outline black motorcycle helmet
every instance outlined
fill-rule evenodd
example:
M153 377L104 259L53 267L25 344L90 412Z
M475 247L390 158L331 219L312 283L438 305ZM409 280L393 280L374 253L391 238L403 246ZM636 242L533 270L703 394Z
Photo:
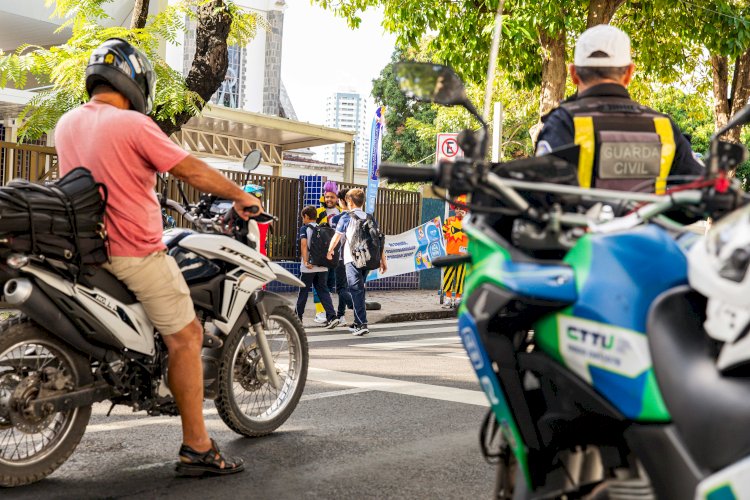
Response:
M129 100L132 109L148 115L152 112L156 78L151 64L143 53L124 40L117 38L111 38L104 42L92 52L86 71L86 89L90 97L96 85L103 84L108 85L122 94Z

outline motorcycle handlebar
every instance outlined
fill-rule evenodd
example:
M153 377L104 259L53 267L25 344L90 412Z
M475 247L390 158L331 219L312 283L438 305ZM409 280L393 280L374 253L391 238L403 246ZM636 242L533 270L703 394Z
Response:
M379 169L381 176L389 179L395 182L435 182L437 174L436 168L432 166L428 167L411 167L406 165L391 163L382 163Z

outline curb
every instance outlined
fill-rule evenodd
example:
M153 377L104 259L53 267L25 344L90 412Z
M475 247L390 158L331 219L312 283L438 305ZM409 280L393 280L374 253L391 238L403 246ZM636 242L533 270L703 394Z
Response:
M391 323L440 319L448 319L457 317L456 309L450 309L448 310L426 311L389 314L371 323L377 324L380 323Z

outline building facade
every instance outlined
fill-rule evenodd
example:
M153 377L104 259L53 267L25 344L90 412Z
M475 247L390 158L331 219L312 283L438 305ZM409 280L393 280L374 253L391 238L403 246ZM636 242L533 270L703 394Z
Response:
M370 144L370 129L369 124L370 120L366 98L360 94L352 91L339 91L328 97L326 105L326 126L339 129L355 131L354 167L367 170ZM344 146L337 144L326 147L324 154L324 162L332 164L344 164Z

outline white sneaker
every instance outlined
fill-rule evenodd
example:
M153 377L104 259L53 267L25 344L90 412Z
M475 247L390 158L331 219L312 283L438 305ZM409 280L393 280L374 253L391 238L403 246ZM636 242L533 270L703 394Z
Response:
M355 336L362 336L368 334L369 332L367 325L357 325L352 328L350 328L351 333Z
M338 326L342 327L346 327L347 325L346 321L344 316L340 316L338 319Z
M338 318L334 318L329 322L326 323L325 328L330 330L331 329L335 328L340 325Z
M314 321L317 323L325 323L327 322L326 313L324 312L322 312L315 315Z

